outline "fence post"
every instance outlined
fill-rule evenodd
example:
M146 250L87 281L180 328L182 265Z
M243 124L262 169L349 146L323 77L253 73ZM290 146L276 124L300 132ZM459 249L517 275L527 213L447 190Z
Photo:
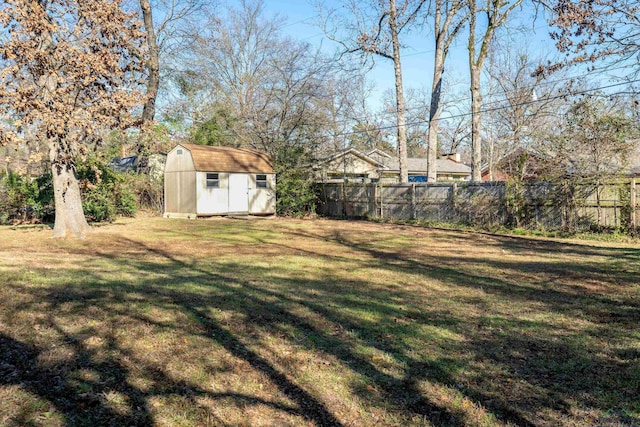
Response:
M451 187L451 208L449 213L448 216L445 221L452 221L457 220L458 216L457 208L456 206L457 202L458 190L458 185L455 181Z
M415 219L416 215L416 184L412 182L411 191L411 215L410 219Z
M375 183L371 183L372 188L372 192L367 192L369 198L368 201L368 216L371 217L375 217L377 214L376 204L377 186Z
M632 178L630 185L630 213L631 231L635 234L638 225L637 220L637 193L636 178Z
M380 197L380 217L381 219L384 218L384 205L383 203L384 187L381 180L380 183L380 193L379 191Z
M342 216L346 218L347 217L346 198L346 194L345 183L343 182L341 183L340 184L341 191L342 205Z

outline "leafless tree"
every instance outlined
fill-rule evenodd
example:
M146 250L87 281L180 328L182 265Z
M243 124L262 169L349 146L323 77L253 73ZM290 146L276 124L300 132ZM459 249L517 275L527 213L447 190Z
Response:
M232 128L226 130L232 133L237 144L260 149L269 153L276 159L289 150L308 150L316 144L316 138L325 131L324 123L330 121L328 108L333 108L335 99L330 102L327 94L328 82L334 81L333 65L307 43L298 42L281 34L282 17L265 18L263 2L259 1L242 1L239 8L230 8L222 21L218 16L210 15L194 39L192 62L188 64L189 82L207 82L196 89L207 94L200 97L205 102L194 122L195 127L209 119L216 108L222 107L233 117Z
M395 145L389 139L390 134L395 134L395 124L394 120L389 121L386 117L393 116L393 108L391 112L382 105L382 111L375 111L368 103L372 87L368 86L361 86L359 90L351 92L349 102L351 103L350 112L347 118L350 128L347 134L349 147L353 147L360 150L365 150L379 149L392 154Z
M146 61L146 94L145 101L141 116L141 132L136 141L136 148L139 170L145 170L150 152L150 145L153 141L154 132L151 131L156 113L156 109L161 83L161 65L174 62L181 56L181 52L190 36L189 28L210 5L206 0L138 0L146 37L148 51Z
M142 114L142 121L145 123L152 122L155 115L155 110L156 100L158 92L160 80L159 51L153 20L153 13L149 0L140 0L140 8L142 13L148 48L147 69L148 76L146 98Z
M170 63L180 59L181 54L192 35L190 28L195 25L204 12L210 9L213 5L211 1L203 0L136 0L139 4L139 8L144 27L148 49L146 66L147 72L147 88L146 99L141 118L144 123L152 122L156 114L156 105L161 83L161 63Z
M482 108L481 77L485 61L489 53L489 48L496 30L505 24L511 12L521 4L523 0L467 0L467 6L469 14L469 34L467 47L469 59L472 125L471 139L472 149L472 181L481 181L482 147L482 133L481 124ZM484 17L484 23L477 22Z
M323 101L319 106L326 116L326 136L325 140L316 145L316 156L322 157L350 147L355 144L360 148L364 148L377 137L367 131L375 129L376 125L370 126L365 125L370 121L371 115L370 107L367 102L373 88L360 71L350 70L344 71L337 68L325 82ZM379 128L375 134L379 134Z
M468 18L464 0L434 0L430 5L429 11L432 21L433 34L435 38L434 66L429 115L428 148L428 169L427 178L428 182L435 182L437 177L437 160L439 146L438 142L439 122L442 111L442 92L446 58L452 43Z
M400 37L405 32L415 23L419 12L426 2L425 0L387 0L365 5L356 0L345 0L342 5L349 11L348 15L340 14L335 10L331 10L323 4L318 5L323 18L323 27L327 36L342 46L342 55L361 53L364 63L374 57L380 57L393 61L394 67L396 102L395 108L397 132L397 145L401 182L408 182L406 122L401 55L401 46Z
M426 143L429 126L429 105L430 95L425 88L416 88L410 87L405 89L406 121L407 153L408 157L426 157L427 153L427 148ZM383 119L382 126L387 129L394 129L395 95L392 90L386 90L382 97L382 103L380 117Z
M522 148L535 151L534 142L538 134L546 132L556 121L557 114L561 109L562 80L544 79L542 75L533 75L537 65L542 61L531 57L526 46L514 45L510 40L509 45L497 41L491 49L488 66L486 72L490 88L487 101L484 105L486 129L483 139L483 145L490 181L494 178L494 167L498 159L510 152Z
M462 107L458 105L452 105L444 108L445 112L440 120L439 130L440 134L439 139L439 143L443 153L462 153L468 151L470 135L471 131L470 126L470 117L466 110L463 111Z

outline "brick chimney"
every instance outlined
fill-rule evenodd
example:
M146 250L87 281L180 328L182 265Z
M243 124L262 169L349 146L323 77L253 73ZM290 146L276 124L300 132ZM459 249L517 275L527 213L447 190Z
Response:
M441 157L442 159L446 159L451 160L457 163L460 163L461 161L461 157L460 153L456 153L458 152L454 153L442 154Z

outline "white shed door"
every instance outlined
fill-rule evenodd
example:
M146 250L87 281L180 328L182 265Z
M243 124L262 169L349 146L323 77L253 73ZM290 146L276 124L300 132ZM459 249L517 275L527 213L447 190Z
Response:
M249 205L248 200L249 202L249 175L245 174L229 174L229 212L231 213L248 212Z

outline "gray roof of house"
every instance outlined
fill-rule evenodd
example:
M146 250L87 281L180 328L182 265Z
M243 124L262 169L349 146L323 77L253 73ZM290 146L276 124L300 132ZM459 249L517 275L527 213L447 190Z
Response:
M352 154L376 166L383 166L386 171L395 172L399 172L399 162L397 157L389 155L379 150L371 150L365 153L353 148L338 152L325 159L317 161L317 164L325 163L348 154ZM451 160L447 158L436 158L437 173L446 174L471 175L471 169L468 165ZM412 174L427 174L427 158L408 158L408 172Z
M453 161L454 160L438 158L436 161L437 172L443 174L449 173L456 174L471 174L471 168L467 165ZM407 163L409 173L427 173L427 158L408 158ZM398 159L393 158L384 163L391 171L399 171L399 163Z

